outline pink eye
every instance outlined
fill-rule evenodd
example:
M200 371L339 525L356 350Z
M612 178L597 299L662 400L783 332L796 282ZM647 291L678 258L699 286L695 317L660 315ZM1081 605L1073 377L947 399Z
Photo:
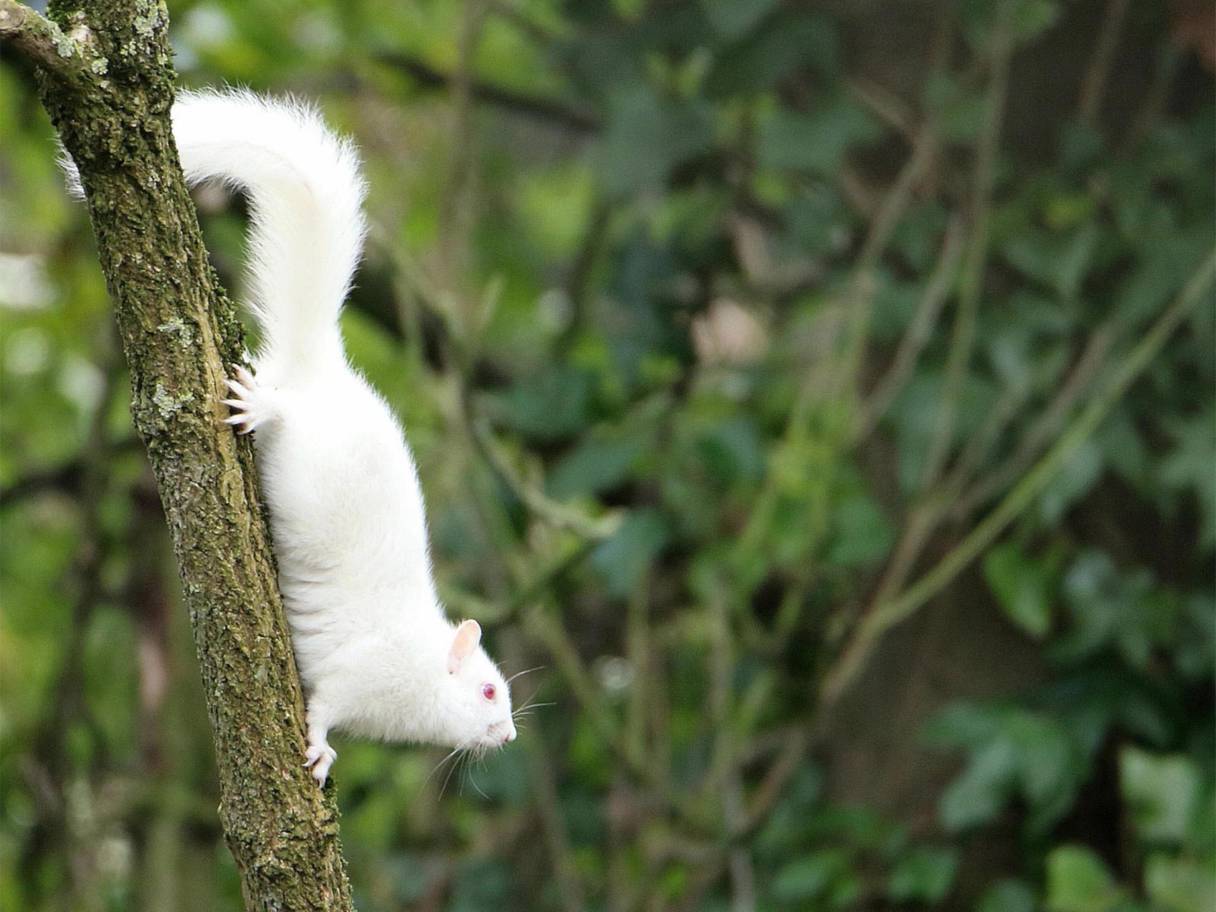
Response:
M490 683L485 683L482 688L482 696L488 701L494 701L496 694L496 689L494 685Z

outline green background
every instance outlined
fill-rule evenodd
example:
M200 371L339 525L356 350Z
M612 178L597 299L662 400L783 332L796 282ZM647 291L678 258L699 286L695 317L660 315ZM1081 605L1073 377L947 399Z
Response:
M539 701L509 749L449 775L440 750L339 741L335 781L359 909L962 909L992 912L1210 911L1216 903L1213 690L1216 423L1211 289L1089 436L1070 435L1214 247L1213 21L1209 5L1050 0L873 2L499 0L305 3L235 1L168 4L183 85L235 84L308 98L360 146L370 187L368 252L343 323L351 356L400 414L421 470L441 590L453 616L477 616L507 674L542 665L515 684L515 702ZM3 586L0 622L0 908L208 910L238 907L239 881L218 827L212 744L163 519L127 413L128 387L83 206L67 200L28 70L6 53L0 61L0 508ZM195 194L215 268L236 294L242 289L243 201L206 188ZM959 570L975 529L1004 502L1014 520ZM1074 443L1042 491L1018 486L1060 439ZM907 594L912 619L878 638L872 618Z

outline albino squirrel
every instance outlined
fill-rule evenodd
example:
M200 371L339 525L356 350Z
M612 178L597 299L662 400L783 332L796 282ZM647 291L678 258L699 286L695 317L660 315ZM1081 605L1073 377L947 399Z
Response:
M280 585L307 700L307 765L322 785L337 755L326 740L331 728L370 738L430 743L475 751L503 745L516 737L508 684L480 646L481 627L472 619L455 626L446 618L432 579L422 496L413 459L390 408L347 362L337 318L360 256L366 226L361 207L365 191L355 148L329 131L314 109L241 91L181 93L172 110L173 131L188 184L217 179L247 190L251 207L251 306L263 332L253 374L239 367L228 383L234 398L222 400L234 411L227 423L254 437L262 493L267 501Z

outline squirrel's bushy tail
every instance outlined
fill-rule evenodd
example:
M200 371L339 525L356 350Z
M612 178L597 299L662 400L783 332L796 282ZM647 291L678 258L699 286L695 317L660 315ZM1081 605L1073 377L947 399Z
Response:
M251 306L263 330L259 366L272 366L276 375L290 374L296 365L306 370L323 360L343 357L338 317L361 254L366 225L362 210L365 189L355 148L329 131L317 111L297 101L271 99L240 90L179 93L172 110L173 129L184 173L190 185L217 178L248 192L252 219L249 243Z
M183 92L173 105L173 131L188 184L217 179L246 189L254 222L249 234L249 274L253 308L264 334L258 361L285 374L295 367L309 368L324 359L343 358L337 317L360 258L366 225L362 208L365 187L359 172L359 158L351 144L330 132L316 110L296 101L283 101L239 91Z

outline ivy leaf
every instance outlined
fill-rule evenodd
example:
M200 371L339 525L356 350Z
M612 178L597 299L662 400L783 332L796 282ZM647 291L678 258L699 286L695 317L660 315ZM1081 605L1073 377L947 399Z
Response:
M839 36L834 22L826 17L791 9L778 12L719 56L706 79L706 91L713 96L762 91L771 87L795 68L804 65L826 75L835 75L839 68Z
M628 595L638 583L647 567L667 543L669 536L668 526L658 511L650 509L640 509L632 512L609 539L603 542L592 552L591 561L602 576L609 591L618 598Z
M836 881L851 877L850 861L846 852L840 848L815 852L804 858L787 863L778 870L771 887L772 894L775 899L785 902L810 899L824 894Z
M636 84L615 92L610 96L606 130L597 156L606 188L614 194L625 194L660 186L672 169L682 162L707 150L711 146L712 134L709 110L702 104L661 98L646 84Z
M893 526L871 498L863 493L846 499L833 511L834 531L826 558L829 564L848 567L869 565L885 556L893 544L895 533Z
M560 440L581 430L589 420L591 387L591 379L587 373L572 368L555 366L541 371L517 383L509 392L486 397L497 417L520 433L535 440L548 441Z
M951 832L959 832L991 821L1000 813L1013 789L1017 770L1017 759L1011 743L997 739L973 755L965 771L946 790L939 801L939 815L943 825Z
M1023 882L1015 880L1004 880L991 887L985 894L975 912L1035 912L1036 906L1035 895L1032 889Z
M1216 471L1212 470L1216 462L1216 411L1209 408L1193 418L1174 423L1170 430L1175 442L1174 448L1160 466L1160 479L1171 488L1194 491L1202 518L1199 544L1204 550L1216 546Z
M604 490L618 484L628 476L644 449L646 441L641 438L607 439L587 438L556 464L546 481L547 492L553 497L560 500Z
M1092 438L1083 442L1061 468L1039 497L1038 510L1042 522L1047 525L1056 524L1073 504L1084 496L1100 478L1105 462L1105 454Z
M949 892L954 882L959 862L958 851L952 848L919 847L913 850L897 863L891 874L888 886L888 897L897 902L923 902L930 905L940 902Z
M1154 755L1134 747L1125 747L1119 756L1120 784L1121 792L1131 811L1138 835L1145 841L1181 844L1186 837L1200 792L1200 775L1193 762L1183 755L1164 756Z
M1188 857L1172 857L1163 853L1156 853L1148 858L1145 869L1145 888L1154 908L1167 912L1209 912L1216 907L1216 875L1210 862L1204 863Z
M1090 849L1077 845L1064 845L1053 850L1047 858L1047 909L1051 912L1110 912L1116 908L1122 898L1122 893L1103 861Z
M830 176L838 171L850 146L871 141L882 133L877 123L859 106L844 98L838 98L828 106L811 114L801 114L782 109L776 111L760 125L757 156L762 167L807 171Z
M1007 543L993 548L985 558L983 568L985 577L1006 616L1019 628L1035 639L1042 639L1048 632L1051 622L1050 592L1054 587L1054 573L1045 561L1028 558L1015 543Z
M776 4L776 0L701 0L701 6L714 29L725 38L732 39L738 38L747 32L769 13Z

